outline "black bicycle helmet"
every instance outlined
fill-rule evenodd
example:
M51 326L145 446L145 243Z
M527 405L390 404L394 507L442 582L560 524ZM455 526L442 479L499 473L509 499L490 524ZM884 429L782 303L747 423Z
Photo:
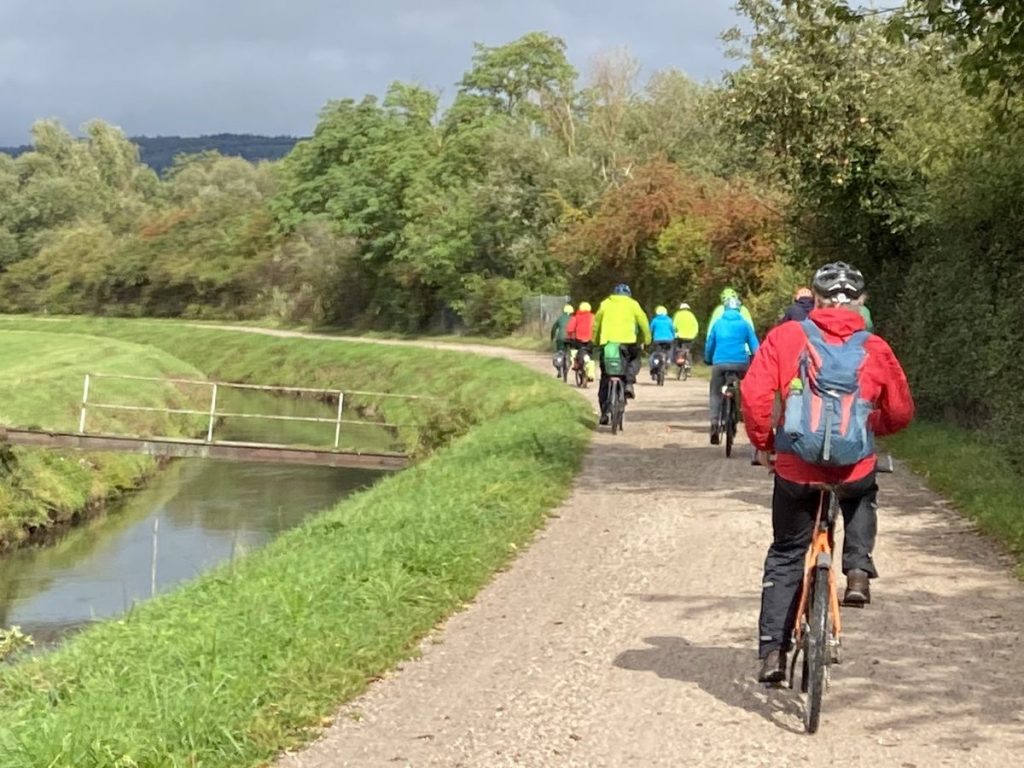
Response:
M612 295L622 295L631 296L631 290L629 286L624 283L620 283L615 286L612 290Z
M863 274L854 267L844 262L834 262L823 266L815 273L812 284L814 292L821 296L836 300L840 303L847 303L860 297L865 289L865 282Z

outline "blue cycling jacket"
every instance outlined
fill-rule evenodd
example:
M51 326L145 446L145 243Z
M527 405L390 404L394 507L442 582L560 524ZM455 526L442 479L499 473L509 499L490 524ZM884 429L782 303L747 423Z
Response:
M752 325L742 316L739 310L727 309L714 325L706 341L704 356L705 362L712 365L741 364L749 363L750 357L758 348L759 344Z
M674 341L676 334L674 324L671 318L666 315L657 315L651 320L650 325L654 342L670 342Z

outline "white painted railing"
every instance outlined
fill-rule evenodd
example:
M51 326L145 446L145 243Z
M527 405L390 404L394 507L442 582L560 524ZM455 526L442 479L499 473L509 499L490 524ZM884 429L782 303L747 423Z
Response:
M140 376L121 374L90 373L85 375L78 428L79 434L86 434L87 415L90 409L132 412L147 412L182 415L203 416L208 419L205 442L214 444L214 428L221 418L237 418L279 421L335 424L334 448L339 449L343 424L396 428L407 425L344 418L346 392L342 390L246 384L202 380ZM210 387L210 407L204 410L105 403L90 400L92 382L97 379L115 379L201 386ZM225 389L260 391L275 393L293 393L323 396L330 400L337 398L338 406L334 417L296 416L225 411L218 408L218 394ZM409 400L439 400L434 397L352 390L347 394L377 398L401 398Z

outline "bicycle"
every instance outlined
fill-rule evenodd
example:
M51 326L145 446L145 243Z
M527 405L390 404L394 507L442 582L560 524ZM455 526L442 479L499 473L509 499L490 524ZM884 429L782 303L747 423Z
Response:
M666 378L666 370L668 363L668 357L669 351L666 345L658 344L651 354L650 361L650 371L653 379L658 386L663 386Z
M614 435L623 430L624 424L624 414L626 405L625 386L625 382L623 376L609 376L608 398L610 422L612 434Z
M692 372L691 347L689 342L681 342L677 344L674 356L674 363L677 367L676 380L687 380Z
M722 397L717 425L720 438L724 436L726 458L731 457L735 439L738 431L739 385L740 378L739 374L733 371L726 371L725 383L722 388Z
M622 357L618 344L606 344L601 351L601 361L602 375L608 378L606 409L609 417L612 434L616 434L623 429L626 404L626 380L628 361Z
M590 379L589 377L588 366L590 362L590 356L589 349L585 347L574 351L572 368L574 372L575 383L578 388L587 388Z
M556 378L561 378L565 382L567 382L569 366L569 354L564 350L557 350L553 356L552 363L556 370Z
M841 636L842 626L836 574L833 565L834 532L837 519L841 513L838 493L839 485L819 485L821 496L813 528L811 541L805 556L805 571L800 591L793 633L793 653L789 673L789 688L794 688L797 661L803 656L801 671L801 691L807 698L804 713L805 731L811 735L819 729L823 696L831 677L831 665L840 663ZM892 473L894 469L891 455L876 463L876 473Z

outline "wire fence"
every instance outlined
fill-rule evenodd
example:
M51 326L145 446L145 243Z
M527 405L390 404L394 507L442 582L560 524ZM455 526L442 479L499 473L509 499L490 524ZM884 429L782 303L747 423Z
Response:
M525 297L522 304L524 322L521 330L524 335L546 338L549 336L551 327L562 311L563 306L570 301L569 295L538 295Z

